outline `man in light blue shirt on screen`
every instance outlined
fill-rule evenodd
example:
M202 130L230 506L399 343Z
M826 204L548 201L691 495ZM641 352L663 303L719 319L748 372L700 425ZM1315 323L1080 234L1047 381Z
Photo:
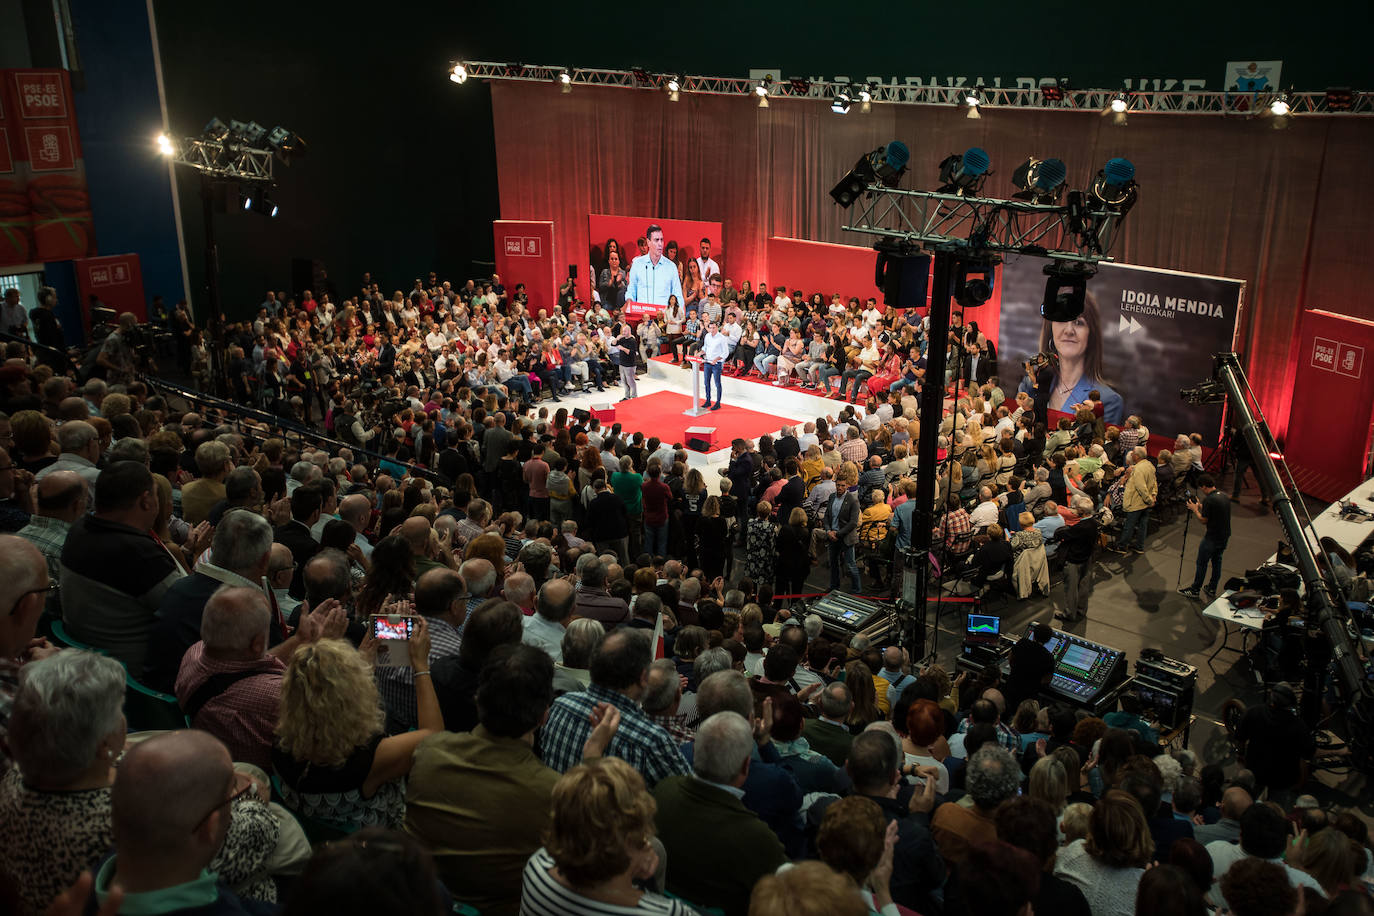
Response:
M670 295L675 295L679 303L685 302L681 283L676 264L663 258L664 240L662 227L650 225L645 233L649 252L634 258L630 267L625 297L626 302L667 307Z
M731 350L730 337L721 332L716 322L709 322L702 352L702 369L705 379L706 402L712 411L721 408L722 383L722 371L724 362ZM714 405L711 404L711 383L713 378L715 382L716 395Z

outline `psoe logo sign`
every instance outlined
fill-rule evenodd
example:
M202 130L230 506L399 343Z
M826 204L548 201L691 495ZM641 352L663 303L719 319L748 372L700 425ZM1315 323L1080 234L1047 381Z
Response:
M509 256L521 256L523 252L522 238L518 237L504 237L504 251Z
M537 258L541 256L541 245L539 237L504 237L503 242L504 251L507 256L518 257L532 257Z

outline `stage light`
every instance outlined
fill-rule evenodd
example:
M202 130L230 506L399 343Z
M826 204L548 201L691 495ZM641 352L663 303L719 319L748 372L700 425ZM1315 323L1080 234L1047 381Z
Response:
M963 100L968 109L966 117L972 119L977 119L981 117L980 112L980 107L982 103L984 87L982 82L980 81L975 88L966 92Z
M164 133L160 133L156 138L159 153L164 156L170 156L174 154L175 150L174 146L169 136Z
M839 114L848 114L851 104L851 98L847 91L843 90L838 90L832 102L832 112Z
M794 77L789 80L791 94L796 95L806 95L809 91L810 83L806 78Z
M1128 94L1123 91L1119 91L1112 99L1110 103L1110 107L1113 112L1120 113L1127 111L1130 103Z
M230 137L237 140L250 147L259 148L267 131L255 121L246 123L231 119L230 126Z
M861 156L855 165L829 193L833 200L843 208L847 208L853 204L869 185L876 180L876 174L870 161L870 155Z
M1133 207L1137 196L1137 186L1134 180L1135 167L1129 160L1118 157L1109 160L1093 181L1090 191L1091 196L1099 207L1111 210L1123 216Z
M990 160L986 151L978 147L971 147L963 155L955 154L947 157L940 164L940 182L939 193L952 194L963 197L977 197L984 182L990 173Z
M221 141L228 137L230 133L230 127L217 117L213 117L205 126L202 133L204 139L214 141Z
M1072 321L1082 315L1085 307L1086 283L1096 270L1091 266L1075 262L1055 262L1044 266L1043 271L1047 276L1044 296L1041 307L1042 317L1049 321L1056 322Z
M267 142L282 162L289 165L292 157L299 157L305 155L306 147L305 141L293 132L281 126L276 126L267 135Z
M981 306L991 298L993 291L992 287L995 277L995 262L990 260L984 261L960 261L955 287L954 299L957 304L965 308Z
M1349 111L1353 108L1354 96L1352 89L1348 87L1331 87L1326 90L1325 101L1326 110L1332 112Z
M461 61L454 64L450 74L450 80L456 84L460 85L467 81L468 75L467 69Z
M680 91L685 84L687 78L683 75L672 75L667 78L665 87L669 95L670 102L678 102L680 95Z
M274 218L278 217L279 210L279 206L275 203L270 203L269 217Z
M871 84L866 84L858 91L858 97L861 103L861 113L870 113L873 94L873 90Z
M1270 111L1274 116L1283 117L1288 115L1291 111L1291 107L1288 94L1281 91L1272 101L1270 105Z
M1120 90L1110 100L1107 107L1103 110L1103 114L1110 117L1114 126L1127 126L1128 112L1132 103L1132 97L1126 90Z
M570 93L572 89L572 75L565 69L559 72L557 76L557 80L561 85L561 92L564 94Z
M1040 160L1031 157L1013 172L1012 184L1020 190L1012 195L1013 199L1025 200L1038 204L1055 204L1064 190L1067 171L1063 162L1055 158Z
M653 80L648 71L644 67L635 66L631 71L637 83L647 85L652 84Z
M241 209L246 212L250 211L253 207L255 198L251 192L244 192L240 191L240 201Z
M1058 82L1044 84L1040 88L1042 99L1047 102L1058 102L1062 101L1063 95L1063 89Z
M772 77L767 76L754 85L754 93L758 98L758 108L769 108L769 98L770 88L773 81Z

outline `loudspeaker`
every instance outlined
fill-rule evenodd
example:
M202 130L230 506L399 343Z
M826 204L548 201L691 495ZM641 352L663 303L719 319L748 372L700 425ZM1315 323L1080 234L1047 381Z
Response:
M578 265L574 263L568 265L568 278L576 279L578 275Z
M875 269L875 285L882 289L884 304L898 308L924 308L927 304L927 292L930 268L930 255L902 255L878 251Z
M704 439L693 437L688 439L687 443L687 447L692 450L702 453L706 453L709 449L710 443Z
M584 409L578 408L574 408L572 412L574 419L583 423L587 422L590 418L590 412Z

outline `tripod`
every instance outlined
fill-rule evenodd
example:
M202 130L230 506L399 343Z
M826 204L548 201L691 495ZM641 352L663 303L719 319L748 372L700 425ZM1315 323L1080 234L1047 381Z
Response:
M1182 573L1184 568L1187 550L1188 533L1191 520L1193 516L1192 509L1185 506L1185 522L1183 530L1183 536L1182 545L1180 549L1180 556L1178 573L1176 581L1176 588L1181 588Z

